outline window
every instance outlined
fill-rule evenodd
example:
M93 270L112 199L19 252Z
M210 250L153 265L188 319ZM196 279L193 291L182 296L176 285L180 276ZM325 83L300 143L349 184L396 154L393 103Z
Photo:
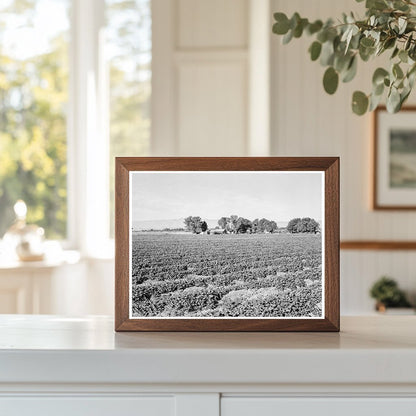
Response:
M140 156L149 154L150 140L150 107L151 85L151 9L150 0L107 0L106 16L107 24L107 52L109 67L110 97L110 233L113 237L114 228L114 156Z
M151 61L151 0L3 0L0 6L0 238L13 220L13 205L17 199L24 199L28 206L28 222L35 223L45 228L47 238L68 240L73 247L82 249L87 254L96 255L99 244L113 236L114 198L114 157L128 155L140 156L149 154L150 132Z
M24 199L29 207L28 220L44 227L49 238L66 238L67 210L66 170L67 166L66 146L67 142L66 127L66 108L68 97L68 77L69 13L70 5L68 0L35 0L31 1L3 0L0 8L0 236L2 236L14 219L13 206L17 199ZM49 19L52 12L55 19Z

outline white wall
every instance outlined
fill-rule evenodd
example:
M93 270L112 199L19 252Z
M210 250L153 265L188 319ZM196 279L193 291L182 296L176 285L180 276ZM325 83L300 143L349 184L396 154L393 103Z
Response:
M359 77L351 83L341 85L338 92L330 98L323 90L321 80L324 69L309 59L307 49L311 42L309 38L295 39L289 45L281 46L279 38L264 31L265 26L271 34L271 11L298 12L312 18L335 17L346 11L363 7L350 0L154 0L153 41L153 105L152 150L154 155L207 156L231 156L254 155L303 156L336 155L341 157L341 236L343 240L378 239L416 239L416 212L375 212L370 210L371 178L371 116L357 117L350 110L351 93L356 89L369 90L373 64L359 64ZM416 295L416 252L342 251L341 256L341 313L346 314L362 314L371 312L373 303L367 293L373 281L385 273L395 277L405 289ZM96 261L88 264L87 281L83 288L88 294L87 305L82 307L72 305L71 312L113 314L113 263Z
M350 107L352 93L356 88L370 93L372 70L376 67L377 62L359 64L357 79L348 84L342 84L334 96L327 95L322 88L323 67L310 61L307 50L312 40L307 37L295 39L288 45L282 45L278 36L272 36L272 107L271 146L273 155L286 156L305 156L332 155L341 157L341 240L416 240L416 212L402 212L372 211L370 205L372 160L371 149L372 131L370 115L359 117L352 114ZM355 251L341 251L341 306L343 314L364 313L371 311L372 303L367 294L371 283L383 274L388 274L396 278L404 288L416 294L415 252ZM350 0L272 0L272 12L281 11L291 14L295 11L311 19L341 16L341 12L353 10L363 10L363 6Z

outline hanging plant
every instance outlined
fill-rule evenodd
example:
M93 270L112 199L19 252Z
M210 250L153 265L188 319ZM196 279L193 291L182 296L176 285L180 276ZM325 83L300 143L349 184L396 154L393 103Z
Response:
M296 13L289 19L284 13L274 13L273 33L283 36L283 44L287 44L294 38L299 38L305 34L313 36L314 40L309 47L309 53L312 61L319 61L322 66L326 67L323 78L323 88L329 94L334 94L338 87L339 81L346 82L353 80L357 72L357 65L359 60L366 62L375 57L386 53L390 54L390 65L386 68L380 67L375 70L372 79L372 89L370 94L359 91L354 92L352 98L352 109L355 114L362 115L375 109L386 94L386 108L391 113L398 112L414 87L416 72L416 3L410 0L366 0L366 11L364 19L358 19L352 12L348 15L344 13L339 23L329 18L326 22L319 20L312 22ZM356 0L359 4L365 0Z

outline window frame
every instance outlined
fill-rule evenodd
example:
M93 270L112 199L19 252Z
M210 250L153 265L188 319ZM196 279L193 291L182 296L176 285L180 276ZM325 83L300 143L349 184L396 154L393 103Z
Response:
M107 64L105 60L105 0L72 0L71 9L70 73L69 86L69 109L67 117L68 209L67 236L66 247L79 250L84 257L105 258L113 257L115 243L110 239L109 228L102 224L109 224L109 173L108 88Z

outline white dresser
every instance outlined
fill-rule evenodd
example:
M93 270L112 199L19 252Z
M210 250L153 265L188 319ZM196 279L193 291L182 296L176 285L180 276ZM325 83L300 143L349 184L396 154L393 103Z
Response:
M113 320L103 317L66 318L54 316L1 315L0 320L0 415L15 416L31 415L92 416L134 415L141 416L276 416L280 415L337 416L368 416L416 416L416 316L345 317L341 321L342 333L113 333Z

